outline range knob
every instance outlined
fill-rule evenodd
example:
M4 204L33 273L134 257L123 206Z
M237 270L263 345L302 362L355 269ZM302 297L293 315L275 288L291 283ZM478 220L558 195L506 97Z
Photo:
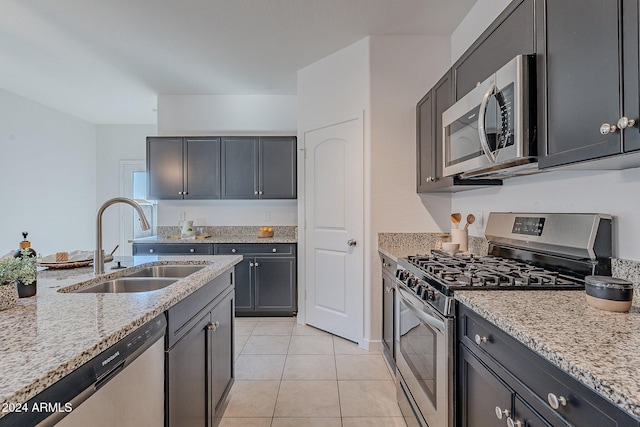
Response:
M404 281L406 277L406 274L404 270L397 270L396 272L396 276L399 280Z
M410 276L409 276L406 281L407 286L411 288L415 286L416 286L417 282L415 278Z
M423 290L423 286L419 284L418 284L415 289L415 294L420 297Z
M434 290L430 290L428 293L428 300L435 301L436 297L436 292Z

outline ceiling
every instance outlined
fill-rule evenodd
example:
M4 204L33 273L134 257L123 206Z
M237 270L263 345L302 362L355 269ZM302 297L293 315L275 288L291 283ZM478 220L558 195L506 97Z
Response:
M0 12L0 88L96 124L156 123L156 103L158 94L296 94L296 71L369 35L410 34L450 34L477 0L108 0L1 0Z

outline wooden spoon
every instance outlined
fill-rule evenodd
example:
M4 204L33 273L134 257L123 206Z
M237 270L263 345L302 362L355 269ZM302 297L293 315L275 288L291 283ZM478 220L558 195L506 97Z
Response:
M468 214L466 220L467 222L464 227L464 230L467 230L469 226L475 222L475 216L472 214Z
M455 224L455 227L457 230L462 219L462 215L459 213L454 213L449 217L451 217L451 221Z

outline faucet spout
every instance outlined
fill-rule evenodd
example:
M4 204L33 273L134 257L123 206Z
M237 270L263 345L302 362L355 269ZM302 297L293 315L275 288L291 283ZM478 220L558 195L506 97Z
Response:
M140 218L141 224L141 228L144 230L150 230L150 225L140 205L132 199L123 197L117 197L108 200L100 207L97 213L96 226L96 249L94 253L94 258L93 262L94 266L94 274L100 274L104 273L104 255L102 247L102 216L105 210L110 206L117 203L124 203L133 207L137 212Z

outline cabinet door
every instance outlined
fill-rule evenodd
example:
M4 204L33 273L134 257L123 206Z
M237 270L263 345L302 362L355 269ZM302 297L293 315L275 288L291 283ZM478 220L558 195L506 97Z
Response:
M550 167L603 157L621 152L621 140L619 132L611 132L605 136L600 133L600 128L603 123L616 124L621 115L620 106L620 53L623 49L618 40L621 29L619 0L547 0L539 2L538 13L542 19L539 45L544 46L544 63L539 78L539 87L546 89L541 99L546 96L546 130L543 123L539 127L543 134L539 151L542 156L539 161L540 167Z
M235 300L236 314L247 313L253 313L255 309L255 305L253 281L253 258L244 258L240 263L235 266Z
M260 257L255 259L255 281L256 303L256 311L265 313L269 313L285 315L291 315L295 310L295 258L289 257L284 258L272 257Z
M623 115L631 119L636 120L636 125L623 131L624 152L628 152L640 149L640 89L639 85L640 79L640 72L639 68L640 58L639 34L640 36L639 3L635 0L625 0L623 3L623 44L624 48L623 57L623 74L624 78L623 85Z
M258 158L259 154L257 137L224 137L222 140L222 199L258 199Z
M207 376L209 367L208 355L208 326L211 318L208 313L167 353L166 360L167 365L166 374L168 378L168 387L166 393L168 423L170 427L195 427L208 425L209 403L207 399L209 388L209 381Z
M183 185L183 143L181 138L147 137L146 157L148 175L147 188L147 194L150 199L182 199Z
M455 100L459 99L475 88L477 83L485 80L494 72L518 55L535 53L534 20L534 0L520 0L511 3L507 8L454 65L455 81Z
M386 351L392 360L395 360L394 345L394 308L395 294L394 287L395 277L384 271L383 270L382 279L383 303L383 318L382 333L383 343Z
M211 383L210 400L211 408L210 412L213 416L211 425L217 425L213 419L221 417L220 408L233 382L234 376L233 314L234 313L233 292L229 292L220 303L215 306L211 313L210 319L213 326L209 331L210 335L209 346L209 357L211 365Z
M506 423L506 416L502 415L502 419L497 418L497 409L511 411L514 393L507 385L483 364L463 345L459 345L460 352L459 369L458 405L460 426L465 427L490 426L503 427Z
M436 157L434 140L435 136L434 132L433 113L433 92L429 91L419 102L416 107L417 141L417 191L418 193L427 191L431 182L435 181L436 175Z
M185 138L184 151L185 162L184 177L184 199L216 199L220 198L221 187L220 180L221 176L220 159L220 138Z
M294 199L297 197L296 146L296 138L292 137L262 137L260 140L259 166L260 176L259 195L261 199Z

